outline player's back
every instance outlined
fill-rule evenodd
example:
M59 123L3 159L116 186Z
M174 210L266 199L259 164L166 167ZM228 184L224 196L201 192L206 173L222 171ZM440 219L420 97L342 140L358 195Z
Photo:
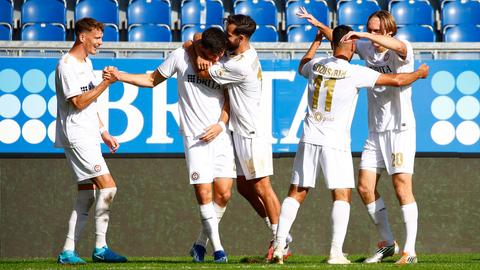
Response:
M379 73L365 67L350 64L347 60L332 57L323 59L317 58L312 60L303 67L302 71L302 75L308 78L308 112L305 119L304 130L304 141L315 144L324 145L345 150L350 150L350 128L358 97L358 90L364 87L372 87L375 83L379 75Z

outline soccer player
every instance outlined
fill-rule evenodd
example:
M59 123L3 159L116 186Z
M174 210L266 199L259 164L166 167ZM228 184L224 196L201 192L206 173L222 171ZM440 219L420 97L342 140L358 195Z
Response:
M222 263L228 260L221 243L218 228L218 224L224 213L231 195L232 179L236 177L233 147L231 136L226 130L226 125L228 121L228 97L221 86L212 80L201 79L195 74L194 67L188 58L188 54L184 48L178 48L172 52L154 72L147 74L130 74L119 72L113 69L105 74L110 73L120 81L143 87L153 87L176 74L178 83L179 101L180 129L183 135L183 140L187 165L189 173L190 183L193 187L199 207L200 217L202 225L202 232L190 251L194 262L203 262L207 245L207 240L210 239L214 250L214 262ZM215 28L209 28L203 32L203 37L200 45L200 49L209 61L215 62L223 55L226 49L226 36L222 30Z
M104 126L98 114L96 100L110 84L114 82L114 78L105 79L99 84L95 86L95 78L91 61L87 55L95 55L98 47L102 45L103 29L103 24L91 18L84 18L75 23L76 40L70 51L61 58L57 64L55 77L57 104L56 133L55 146L64 148L66 159L72 171L78 186L78 191L75 205L69 221L67 237L62 251L58 257L58 263L65 264L82 264L87 263L75 253L75 245L87 221L89 210L97 197L95 207L95 227L96 241L92 256L93 262L127 262L126 258L113 252L107 245L106 238L110 212L110 207L117 190L115 182L109 171L101 152L99 136L113 153L118 149L119 145L116 139L110 135ZM100 189L96 196L95 192L96 188Z
M226 30L227 35L229 55L207 69L199 70L198 75L203 78L212 78L216 83L227 86L230 102L230 129L233 133L234 146L236 155L237 169L237 189L246 198L261 217L265 210L274 239L276 234L280 209L280 204L271 184L269 176L273 174L272 147L268 139L266 127L266 115L262 115L261 88L262 73L260 63L256 51L249 42L251 35L256 31L256 22L250 17L245 15L237 14L228 16ZM270 254L267 254L267 261L274 251L272 247ZM195 59L196 55L190 58Z
M387 210L384 202L377 190L377 184L384 169L391 175L394 188L401 207L406 233L406 238L402 257L395 263L400 264L417 263L417 257L415 247L418 219L418 208L413 194L412 181L416 143L415 121L411 99L411 87L408 85L401 87L381 86L368 89L368 117L369 135L365 143L360 164L358 191L367 209L372 221L376 226L382 240L378 244L378 248L374 255L366 259L365 263L376 263L398 252L398 246L394 239L388 220ZM410 72L414 70L414 56L411 44L407 41L394 38L397 30L394 18L389 12L381 10L370 15L367 22L367 32L351 32L345 36L343 40L358 39L367 39L357 41L356 52L366 63L367 67L386 74L405 72ZM301 16L305 18L329 37L331 29L320 23L303 9Z
M349 219L351 196L351 190L354 186L353 164L350 146L350 130L358 96L359 89L376 85L406 86L420 78L425 78L428 74L428 66L422 65L416 72L397 74L382 74L363 66L353 65L349 63L355 51L356 43L350 40L341 43L342 38L353 29L349 26L339 25L333 31L331 44L333 51L333 57L312 59L321 42L322 35L319 30L316 38L300 62L299 73L308 79L308 109L304 122L303 132L294 161L292 177L288 197L283 201L277 235L275 242L274 261L278 263L283 263L283 247L286 242L286 238L296 217L300 205L305 199L310 188L314 188L317 175L321 166L327 188L331 190L333 205L331 216L332 220L332 236L330 254L328 264L349 264L350 262L345 256L342 249L347 230ZM398 91L396 88L389 91Z

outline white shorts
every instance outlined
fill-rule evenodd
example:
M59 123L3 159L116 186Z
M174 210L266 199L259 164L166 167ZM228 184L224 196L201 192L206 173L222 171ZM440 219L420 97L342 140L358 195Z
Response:
M273 175L273 167L272 146L266 137L249 138L241 136L233 132L233 138L235 147L235 151L237 168L237 175L243 175L247 180L256 179L268 176Z
M236 178L235 158L234 157L232 140L230 135L226 132L222 132L212 141L208 143L203 142L197 138L191 137L185 137L183 138L187 166L189 173L190 184L195 184L212 183L215 178Z
M370 170L379 174L385 169L386 169L389 175L397 173L406 173L413 174L414 168L414 163L416 147L416 136L415 129L407 129L409 130L399 131L370 132L368 137L365 143L361 158L360 169Z
M294 161L291 183L300 187L310 187L314 188L317 176L318 177L320 166L322 169L327 189L351 188L355 187L352 153L324 146L300 142L298 145L298 149Z
M109 174L109 170L102 155L101 150L100 144L91 143L93 144L78 145L72 148L64 148L65 153L67 161L70 166L72 170L75 181L80 182L102 175Z

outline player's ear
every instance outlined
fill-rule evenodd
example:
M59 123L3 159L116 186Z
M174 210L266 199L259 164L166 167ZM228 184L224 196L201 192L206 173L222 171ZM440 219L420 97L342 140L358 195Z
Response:
M81 43L82 41L82 44L85 40L85 33L83 32L81 33L80 33L79 37L78 37Z

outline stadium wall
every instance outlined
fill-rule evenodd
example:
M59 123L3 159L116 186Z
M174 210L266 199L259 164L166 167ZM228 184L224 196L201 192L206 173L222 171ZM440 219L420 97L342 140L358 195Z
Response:
M128 256L186 256L200 229L197 206L192 189L189 185L184 158L108 158L107 163L118 184L118 192L113 205L108 234L109 246ZM49 158L0 158L0 258L55 257L62 248L67 228L67 223L74 200L75 188L63 157ZM480 159L456 157L433 158L417 157L414 178L414 188L419 210L419 224L417 250L419 254L432 253L449 253L480 252L480 235L477 230L480 220L478 192L480 188ZM328 255L330 240L330 214L331 206L330 193L324 188L323 179L318 179L317 188L313 190L300 210L292 231L294 242L292 246L295 254L308 255ZM270 239L268 230L244 199L235 191L220 227L223 243L228 253L234 255L261 255L265 253ZM378 239L376 232L356 192L353 197L349 228L345 243L345 252L352 254L367 253L373 249ZM398 203L395 198L390 179L384 173L379 187L389 209L389 214L393 232L400 244L404 244L404 228ZM273 186L281 201L286 196L293 159L289 157L274 158L275 174L272 178ZM90 212L90 220L78 245L78 251L81 256L88 257L94 244L93 212ZM355 170L358 166L359 158L355 158Z

